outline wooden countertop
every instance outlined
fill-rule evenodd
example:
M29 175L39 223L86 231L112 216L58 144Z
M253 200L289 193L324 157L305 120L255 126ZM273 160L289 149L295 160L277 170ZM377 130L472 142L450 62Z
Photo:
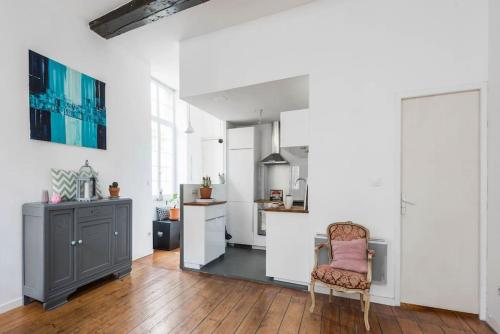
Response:
M215 201L213 202L190 202L184 203L184 206L210 206L224 204L228 201Z
M279 206L281 207L273 208L268 208L264 209L264 211L269 212L278 212L297 213L309 213L309 211L308 210L304 210L303 206L293 206L289 209L287 209L283 206Z

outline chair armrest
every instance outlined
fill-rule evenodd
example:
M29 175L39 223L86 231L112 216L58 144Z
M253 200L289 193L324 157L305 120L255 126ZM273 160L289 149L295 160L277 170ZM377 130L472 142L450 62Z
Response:
M373 250L367 250L368 258L371 259L374 255L375 257L375 251Z
M372 278L372 259L374 255L375 257L375 251L373 250L368 250L367 252L368 266L367 281L370 282L371 282Z
M323 243L315 246L315 253L314 268L315 270L318 266L319 252L321 249L321 248L326 247L329 245L325 243Z

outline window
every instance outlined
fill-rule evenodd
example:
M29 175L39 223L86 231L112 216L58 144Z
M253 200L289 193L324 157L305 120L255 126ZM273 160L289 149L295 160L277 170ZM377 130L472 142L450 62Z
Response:
M176 192L176 131L175 120L176 116L175 103L175 91L155 80L151 80L151 100L152 152L152 188L153 196L159 197L160 192L164 195L170 195Z

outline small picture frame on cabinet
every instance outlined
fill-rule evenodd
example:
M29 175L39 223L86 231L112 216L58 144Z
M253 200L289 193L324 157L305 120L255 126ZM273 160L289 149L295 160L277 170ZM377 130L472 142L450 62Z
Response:
M271 189L270 192L270 200L273 201L283 201L283 190L273 189Z

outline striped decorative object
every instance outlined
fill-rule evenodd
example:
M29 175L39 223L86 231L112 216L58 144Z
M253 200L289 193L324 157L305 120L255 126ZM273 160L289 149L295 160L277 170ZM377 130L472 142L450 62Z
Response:
M58 169L51 169L52 183L52 190L57 193L61 196L62 200L74 200L76 197L76 184L77 174L75 171L71 171Z

